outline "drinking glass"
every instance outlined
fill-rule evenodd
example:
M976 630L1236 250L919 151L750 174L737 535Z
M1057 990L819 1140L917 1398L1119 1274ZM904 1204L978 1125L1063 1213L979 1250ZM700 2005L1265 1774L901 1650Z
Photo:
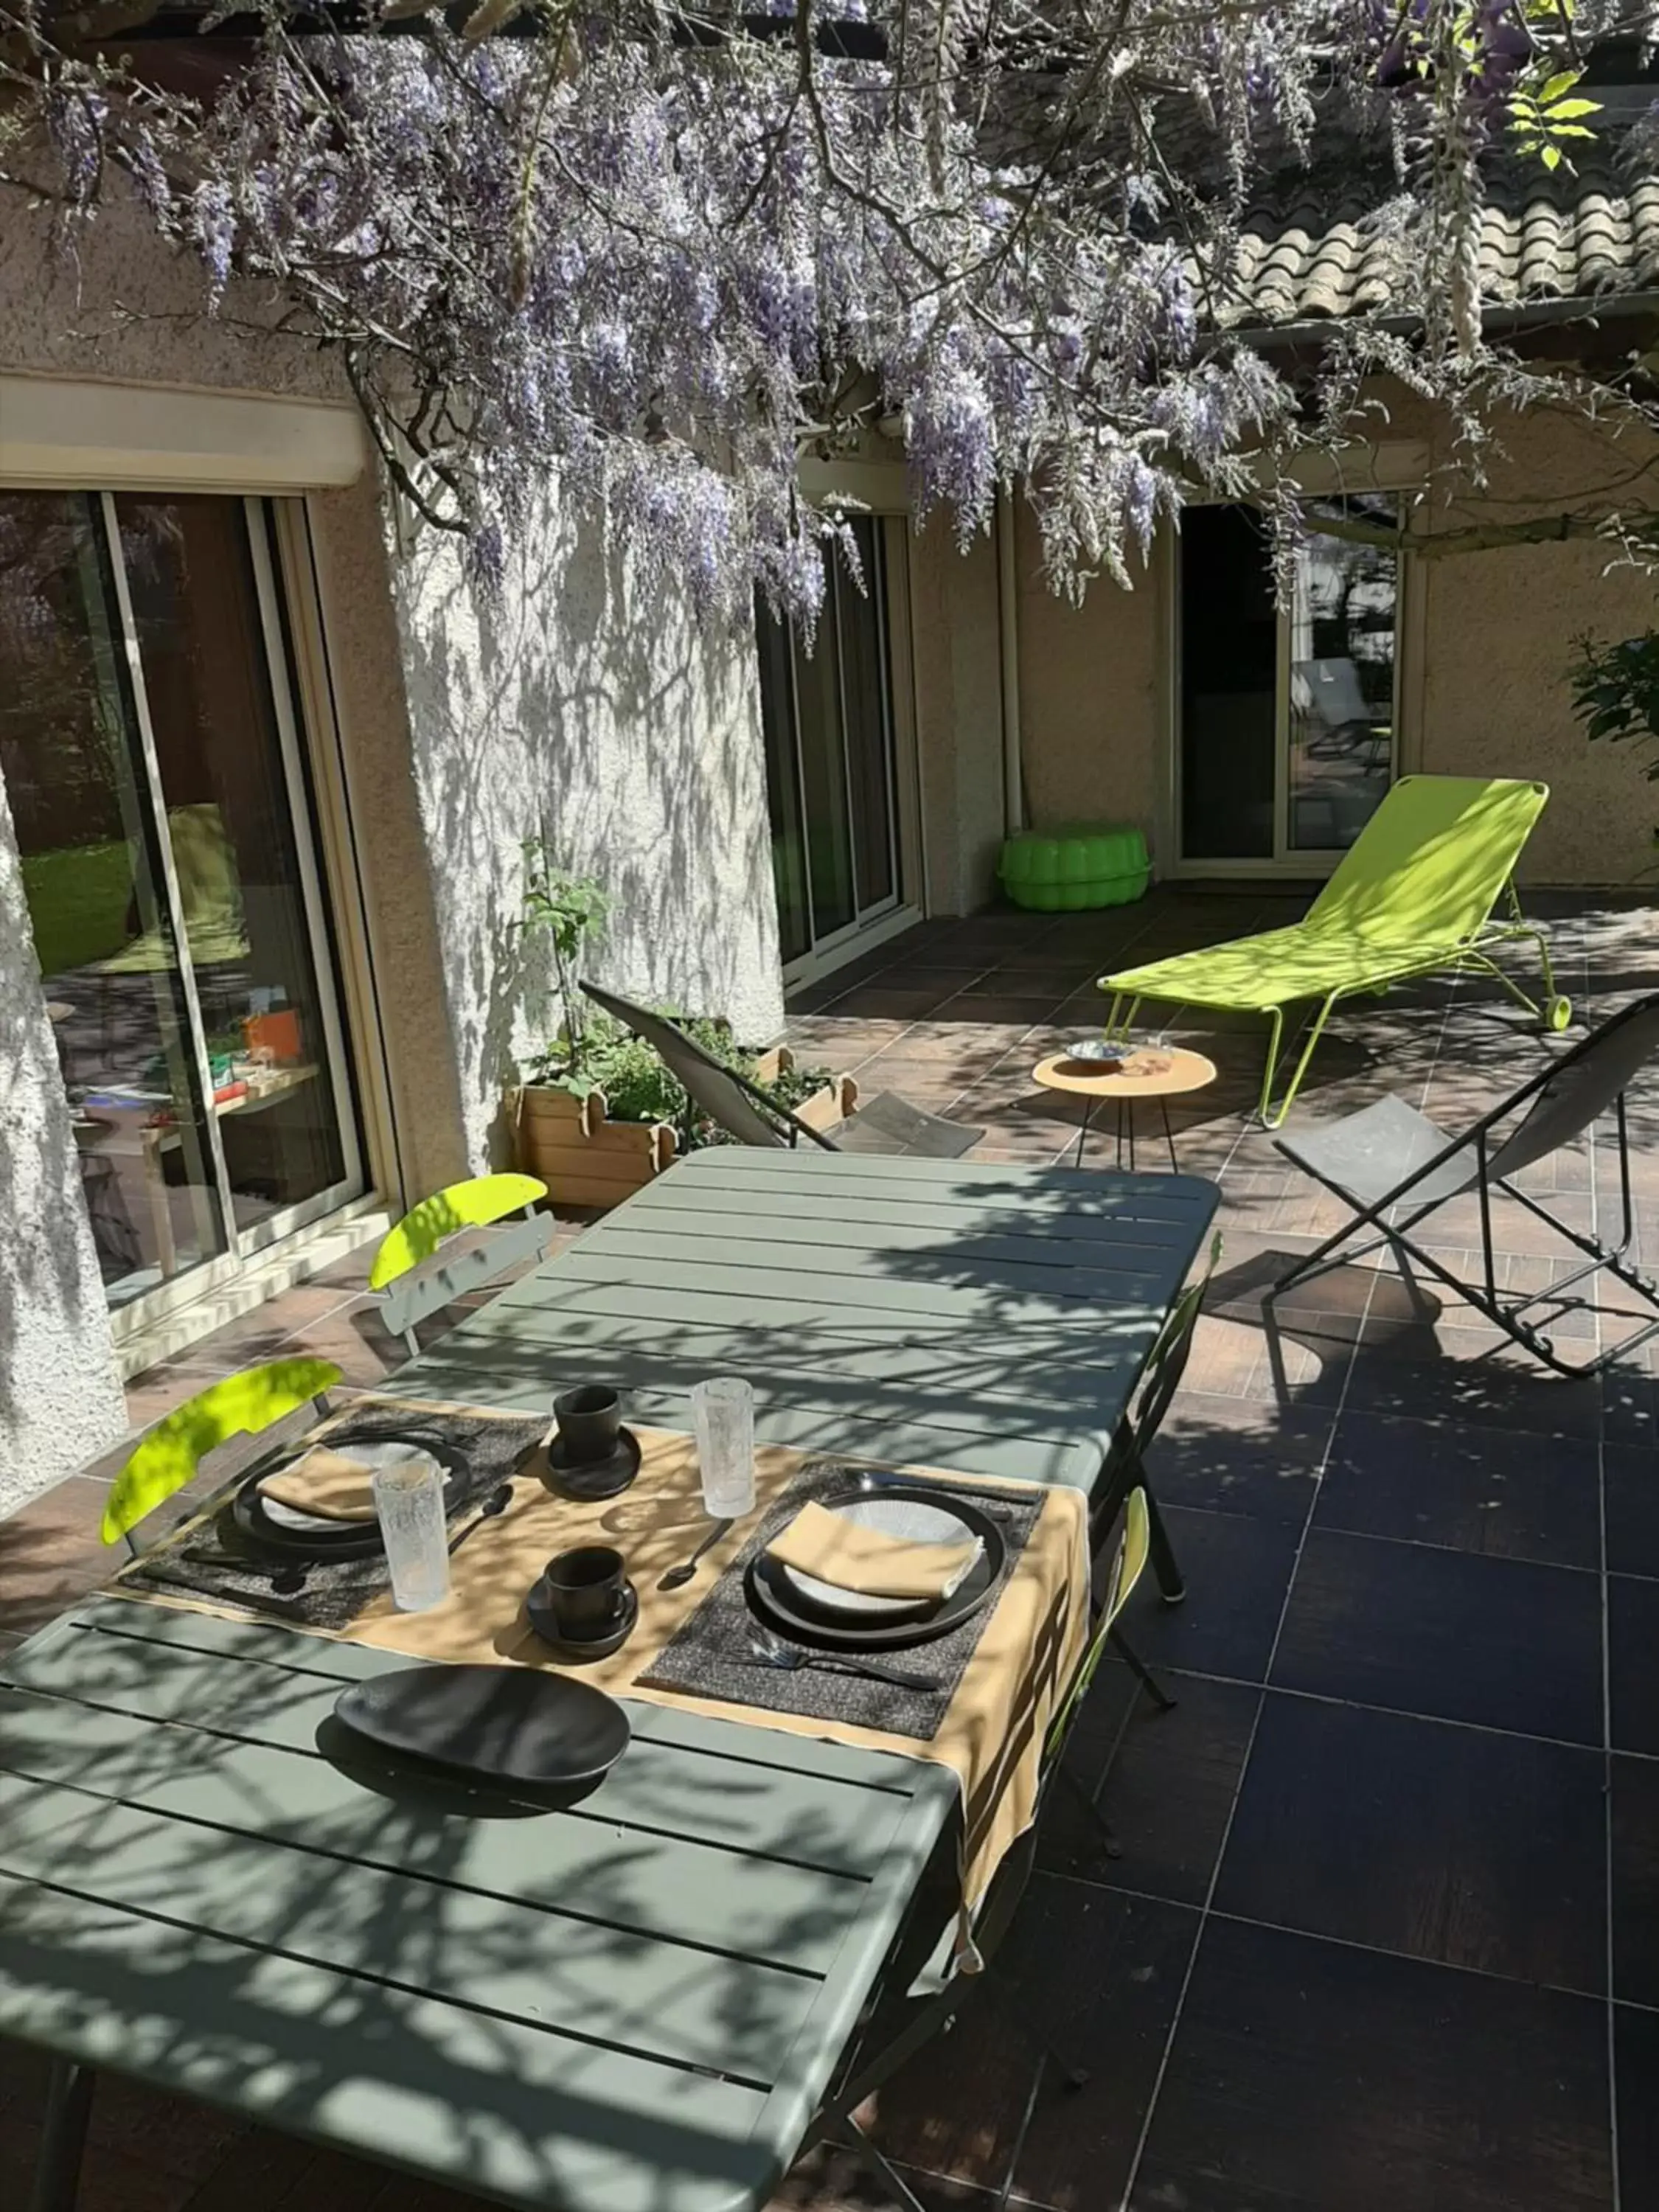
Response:
M708 1379L693 1387L691 1399L705 1510L711 1517L737 1519L750 1513L755 1505L754 1401L751 1385L738 1377L721 1376Z
M428 1454L414 1449L377 1465L371 1476L371 1486L391 1577L393 1603L401 1611L419 1611L438 1604L449 1592L450 1580L441 1468Z

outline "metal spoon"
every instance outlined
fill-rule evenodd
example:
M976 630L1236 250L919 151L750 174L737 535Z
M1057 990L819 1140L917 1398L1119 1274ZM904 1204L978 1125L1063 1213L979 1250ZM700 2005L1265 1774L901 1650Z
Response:
M703 1555L728 1532L732 1525L732 1518L714 1520L690 1559L665 1571L656 1584L658 1591L669 1591L682 1588L691 1580Z
M483 1500L474 1520L460 1531L447 1547L451 1557L477 1528L485 1522L503 1513L510 1504L512 1497L512 1483L506 1480Z
M942 1678L908 1671L840 1654L821 1654L789 1644L767 1630L757 1627L750 1632L750 1650L762 1663L788 1672L807 1668L849 1673L920 1692L937 1692L942 1686Z

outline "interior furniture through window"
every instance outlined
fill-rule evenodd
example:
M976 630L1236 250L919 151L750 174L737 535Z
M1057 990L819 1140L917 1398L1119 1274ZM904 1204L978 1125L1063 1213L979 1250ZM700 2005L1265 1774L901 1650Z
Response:
M289 660L288 635L268 504L220 495L0 492L0 761L100 1265L112 1304L124 1304L210 1262L232 1270L258 1246L339 1205L363 1188L357 1119Z

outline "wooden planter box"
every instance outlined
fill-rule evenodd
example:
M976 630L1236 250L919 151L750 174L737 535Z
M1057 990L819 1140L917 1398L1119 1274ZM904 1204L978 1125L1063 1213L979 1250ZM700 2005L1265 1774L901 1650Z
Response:
M514 1105L515 1152L518 1168L544 1181L556 1205L601 1210L620 1203L672 1164L678 1153L678 1135L670 1125L610 1121L603 1093L595 1091L580 1098L560 1088L532 1085L517 1091ZM859 1091L852 1078L842 1074L824 1085L793 1110L811 1127L826 1131L854 1111ZM757 1066L758 1080L771 1082L794 1066L789 1048L779 1046L763 1056Z
M520 1170L544 1180L556 1205L606 1209L634 1194L673 1161L678 1149L675 1131L666 1124L609 1121L603 1093L595 1091L580 1098L560 1088L526 1086L516 1094L516 1162Z

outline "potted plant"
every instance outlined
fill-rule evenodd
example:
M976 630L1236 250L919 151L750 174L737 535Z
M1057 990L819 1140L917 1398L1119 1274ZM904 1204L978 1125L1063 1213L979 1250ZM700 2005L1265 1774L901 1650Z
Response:
M544 937L550 949L562 1018L558 1034L531 1063L513 1103L518 1165L544 1180L558 1202L582 1208L608 1208L641 1188L684 1151L726 1140L720 1131L701 1115L655 1051L584 999L578 981L583 954L604 927L609 903L595 884L553 868L540 839L526 843L525 938ZM738 1046L725 1022L661 1007L715 1056L762 1086L812 1127L827 1129L855 1108L858 1090L849 1077L830 1078L826 1070L799 1068L787 1046L759 1052Z

